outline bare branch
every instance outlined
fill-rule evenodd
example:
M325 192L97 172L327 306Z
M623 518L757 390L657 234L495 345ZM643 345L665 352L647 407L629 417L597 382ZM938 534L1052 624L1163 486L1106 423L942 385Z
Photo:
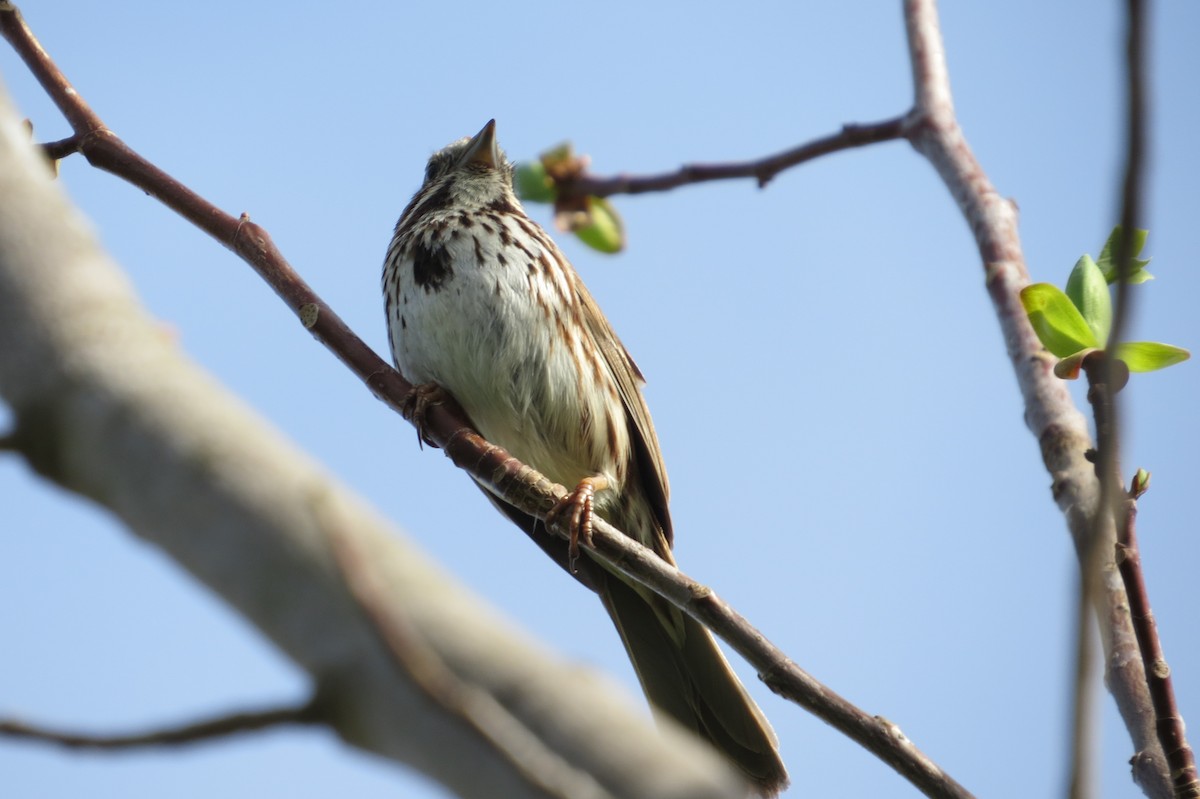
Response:
M74 135L57 141L43 143L41 147L48 158L54 161L60 160L79 151L79 140L77 136Z
M310 725L325 721L318 703L311 701L303 705L282 707L268 710L237 713L176 727L125 735L92 735L51 729L14 720L0 720L0 737L41 741L73 749L119 750L159 746L175 746L200 742L285 725Z
M838 132L763 158L748 161L718 164L690 164L681 166L678 170L657 175L637 176L622 174L610 177L582 174L558 185L559 197L605 196L666 191L686 185L719 180L754 178L759 187L763 187L781 172L821 156L871 144L904 138L906 117L902 116L880 122L863 124L847 124Z
M1158 634L1143 574L1136 533L1137 501L1130 490L1125 499L1124 524L1118 535L1117 564L1126 586L1130 601L1130 611L1142 654L1144 668L1148 676L1149 689L1155 710L1157 732L1170 767L1176 798L1191 799L1200 796L1200 785L1193 751L1186 739L1184 722L1176 701L1171 673Z

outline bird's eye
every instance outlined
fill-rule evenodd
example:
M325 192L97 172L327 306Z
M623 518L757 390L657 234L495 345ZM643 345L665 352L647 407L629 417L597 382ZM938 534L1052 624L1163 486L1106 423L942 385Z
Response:
M425 175L425 182L429 182L441 177L447 173L454 160L450 155L443 151L438 153L431 157L428 163Z
M429 162L425 174L425 181L428 182L436 178L442 170L442 167L438 158L434 157Z

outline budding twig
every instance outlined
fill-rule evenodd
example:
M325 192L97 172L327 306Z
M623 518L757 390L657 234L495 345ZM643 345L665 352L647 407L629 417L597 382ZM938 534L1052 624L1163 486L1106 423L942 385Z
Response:
M1125 509L1123 526L1118 531L1116 562L1129 595L1130 611L1141 652L1155 714L1156 731L1168 762L1176 798L1194 799L1200 796L1200 776L1197 772L1194 754L1186 739L1184 722L1176 701L1171 673L1158 634L1145 583L1136 533L1137 500L1132 489L1123 498Z

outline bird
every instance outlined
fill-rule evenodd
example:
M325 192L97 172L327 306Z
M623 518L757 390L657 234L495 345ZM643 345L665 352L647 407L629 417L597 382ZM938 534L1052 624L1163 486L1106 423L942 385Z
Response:
M498 145L494 119L474 136L457 140L429 157L423 182L396 222L381 276L390 345L397 370L427 398L450 395L482 436L557 483L575 488L541 521L484 489L493 503L559 563L597 593L615 625L651 707L707 741L745 776L758 796L775 797L789 782L772 727L737 677L706 626L584 552L575 564L579 532L585 540L595 513L674 566L673 533L668 505L669 487L661 450L641 388L645 379L573 267L547 233L527 216L513 188L513 166ZM569 544L547 530L564 513L573 534Z

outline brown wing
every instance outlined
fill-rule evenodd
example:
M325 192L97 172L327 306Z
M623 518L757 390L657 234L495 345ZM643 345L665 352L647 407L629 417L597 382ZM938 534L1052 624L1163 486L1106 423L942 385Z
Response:
M669 513L669 485L659 444L648 409L640 388L645 381L640 371L581 280L576 280L576 292L581 306L584 325L599 348L608 367L614 378L629 421L630 435L633 446L634 472L661 528L668 547L673 546L673 531ZM657 552L663 559L673 563L671 552Z

